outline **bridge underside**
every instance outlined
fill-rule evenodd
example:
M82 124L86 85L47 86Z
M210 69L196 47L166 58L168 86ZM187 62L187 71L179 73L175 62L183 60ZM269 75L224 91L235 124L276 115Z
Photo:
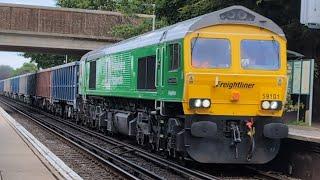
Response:
M69 36L57 34L33 33L5 31L0 31L0 50L5 51L35 52L47 53L62 54L71 54L82 55L90 51L98 48L103 46L110 45L118 41L109 39L100 39L102 38L96 39L91 37L89 38L79 36L77 37L73 36Z

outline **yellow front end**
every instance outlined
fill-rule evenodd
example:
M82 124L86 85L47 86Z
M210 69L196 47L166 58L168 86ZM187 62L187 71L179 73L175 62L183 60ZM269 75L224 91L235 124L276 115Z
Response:
M186 115L197 114L224 116L271 116L278 117L282 116L284 103L286 98L287 81L286 62L286 39L270 31L261 28L248 25L216 25L193 32L187 35L184 40L185 81L183 107ZM193 107L192 101L197 99L206 99L210 100L210 107L205 108L199 107ZM265 110L262 105L262 101L275 102L279 103L276 109L269 108ZM219 61L221 58L230 59L228 63L212 63L212 61ZM213 43L222 47L210 47L210 39L215 39L218 43ZM227 47L226 51L217 53L223 46ZM260 62L260 53L265 62ZM207 57L202 53L209 53ZM274 55L277 51L277 57ZM201 46L202 41L204 42Z

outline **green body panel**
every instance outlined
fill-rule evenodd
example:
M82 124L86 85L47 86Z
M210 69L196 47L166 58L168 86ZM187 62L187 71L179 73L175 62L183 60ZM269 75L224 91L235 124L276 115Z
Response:
M80 79L79 92L84 96L92 95L101 96L108 96L132 98L146 99L162 101L182 102L184 84L183 61L183 48L182 40L169 43L158 44L128 51L114 54L110 54L96 60L96 90L89 89L90 61L82 61L81 64ZM153 91L149 90L137 90L138 66L138 59L146 56L156 56L156 64L158 64L156 78L156 90ZM169 53L169 44L180 43L180 66L177 70L169 71L169 64L171 63ZM176 79L176 83L169 83L168 79Z

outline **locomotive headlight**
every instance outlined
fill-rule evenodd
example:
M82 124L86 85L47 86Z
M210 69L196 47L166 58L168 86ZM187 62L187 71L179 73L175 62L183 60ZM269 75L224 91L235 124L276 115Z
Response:
M261 108L264 110L281 110L282 106L282 102L280 101L262 101L261 104Z
M274 110L278 109L279 105L280 104L276 101L272 101L270 105L270 107L273 111Z
M191 108L209 108L211 106L211 102L210 99L190 99L189 104Z
M205 99L202 101L202 105L205 109L206 108L210 107L211 103L209 99Z
M202 102L201 99L197 99L195 100L194 101L194 106L197 108L201 107Z
M270 109L271 104L270 103L269 101L263 101L261 105L262 109L266 110L269 109Z

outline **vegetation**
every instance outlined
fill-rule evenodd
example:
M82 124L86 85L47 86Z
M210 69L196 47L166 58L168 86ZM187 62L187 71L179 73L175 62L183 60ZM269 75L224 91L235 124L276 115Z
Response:
M149 20L145 20L138 26L134 26L130 24L126 24L117 26L113 28L112 34L117 37L121 37L122 38L127 39L134 36L148 32L152 30L152 22ZM166 26L167 24L167 22L163 20L161 20L156 22L156 28L160 28Z
M13 68L9 66L5 65L0 65L0 80L6 79L10 77L11 77L12 71L13 73Z
M36 65L37 64L31 63L24 63L20 68L14 69L11 67L7 65L0 65L0 80L6 79L11 77L21 75L23 74L36 72L38 69Z
M308 126L308 124L303 120L298 120L300 121L294 120L289 121L287 123L288 125L303 126Z
M36 64L32 63L24 63L23 66L12 71L11 76L16 76L28 73L33 73L37 71L38 69Z
M36 63L38 68L40 69L41 68L43 69L48 68L59 65L63 64L67 61L66 60L69 62L72 62L80 59L80 56L70 56L70 55L66 57L66 55L54 55L50 54L32 53L23 53L22 56L26 58L31 58L31 63Z
M61 7L74 8L89 9L96 10L117 11L130 15L138 13L143 14L151 14L153 13L153 9L152 9L151 4L156 3L156 1L154 0L57 0L57 5ZM151 8L148 8L149 5Z

